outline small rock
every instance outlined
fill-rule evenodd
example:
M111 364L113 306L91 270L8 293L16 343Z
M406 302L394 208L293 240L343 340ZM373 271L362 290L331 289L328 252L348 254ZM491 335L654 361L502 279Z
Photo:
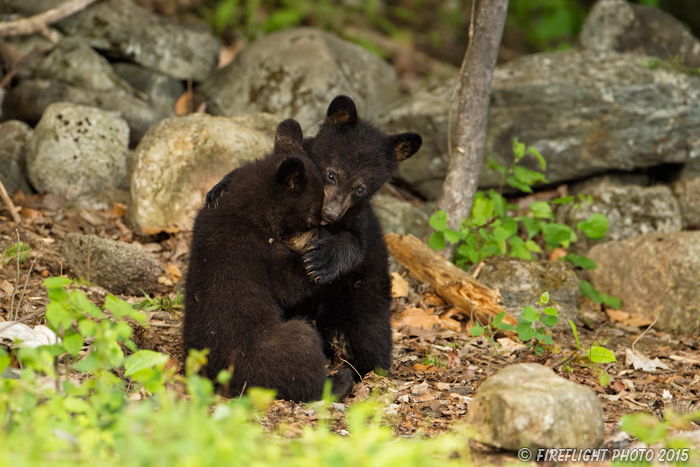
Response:
M666 59L680 56L685 64L692 67L700 67L700 43L686 28L682 22L658 8L631 3L624 0L599 0L592 8L582 27L579 41L582 46L592 50L630 52Z
M678 201L681 213L683 226L684 229L692 228L695 229L700 228L700 177L683 178L673 183L672 187L673 193Z
M127 182L127 153L129 129L125 121L113 114L94 108L65 103L49 105L44 114L27 146L26 156L29 179L34 187L41 192L47 191L63 195L70 201L85 201L81 198L95 197L106 190L123 188Z
M484 261L478 280L489 287L500 290L503 300L502 304L505 310L514 317L519 317L522 313L525 306L536 306L542 293L549 292L550 301L547 306L553 306L559 311L560 321L555 327L568 327L567 319L573 319L578 315L577 306L577 300L579 293L579 280L571 266L567 263L560 261L529 261L517 258L497 256ZM477 266L473 266L469 272L473 272Z
M679 204L668 186L641 187L632 185L620 186L603 182L582 190L580 194L592 196L593 204L583 203L579 206L569 205L560 205L556 212L557 221L567 224L576 229L577 223L588 220L592 213L603 213L609 221L609 230L604 238L597 240L590 239L582 233L578 233L578 241L573 245L572 250L583 254L593 245L610 241L627 239L653 232L677 232L681 230L682 222Z
M330 99L339 94L349 95L357 105L361 116L371 121L391 102L398 97L398 81L393 68L377 56L357 45L341 39L330 33L314 28L299 28L282 31L262 37L248 46L227 66L213 73L198 89L208 103L208 110L215 115L232 116L255 112L266 112L297 120L306 129L321 122L324 118Z
M266 114L256 114L231 118L217 117L201 114L193 114L186 117L168 118L151 128L136 149L130 189L131 195L127 211L128 218L139 232L152 234L165 230L190 228L192 220L203 204L207 192L230 171L248 161L261 157L272 149L275 131L280 119Z
M405 201L400 200L391 195L379 194L372 199L372 205L383 229L384 233L394 232L400 234L411 234L419 238L423 236L429 221L429 215L424 211Z
M541 448L593 448L599 446L604 437L603 411L599 400L591 390L558 376L551 369L539 364L525 363L508 366L486 380L479 389L468 410L467 421L474 429L477 441L503 449L516 450L522 447Z
M66 236L61 249L63 255L73 275L97 284L115 294L140 295L154 292L158 285L158 278L161 273L160 263L154 258L136 245L89 235L71 233Z
M0 324L0 343L8 343L10 348L35 348L44 345L48 346L58 343L61 341L57 336L54 331L43 325L38 325L33 328L17 321L7 321Z
M610 242L594 246L587 255L598 264L598 268L589 272L591 283L601 292L619 297L622 301L622 309L632 314L653 320L659 318L655 327L666 331L697 332L700 328L700 248L700 231L695 231L670 233L654 233L627 240Z
M0 177L9 195L13 194L16 190L20 190L26 194L34 192L27 181L25 153L27 140L31 138L33 131L28 125L22 122L12 120L0 124Z
M107 60L92 49L84 39L65 36L37 66L34 73L34 79L56 80L83 89L101 92L105 91L120 90L127 94L132 94L132 87L118 75L114 71Z

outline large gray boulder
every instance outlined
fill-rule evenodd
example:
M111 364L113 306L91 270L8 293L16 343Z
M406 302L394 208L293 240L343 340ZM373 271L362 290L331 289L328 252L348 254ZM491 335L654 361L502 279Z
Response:
M599 0L592 8L582 27L579 42L583 47L593 50L608 50L620 52L631 52L666 59L678 57L688 66L696 67L700 66L700 43L679 20L658 8L628 2L624 0Z
M517 317L521 316L525 306L536 306L543 292L549 292L550 301L547 306L554 306L559 312L560 322L555 326L568 328L567 319L574 319L578 314L577 301L579 294L579 280L570 264L560 261L531 261L503 256L498 256L485 260L478 277L479 281L489 287L499 290L503 299L502 303L504 310L513 316ZM470 272L476 269L475 265Z
M105 0L91 5L84 10L53 25L67 35L85 38L92 47L115 58L134 62L146 67L155 69L178 79L200 81L207 77L215 66L219 45L218 41L208 29L195 25L176 24L160 16L154 14L130 0ZM3 0L3 8L14 10L28 16L43 12L61 4L64 0L37 0L29 2L22 0Z
M382 227L384 233L410 234L420 238L425 234L428 224L430 216L422 209L388 194L376 194L372 200L372 205Z
M12 120L0 124L0 177L8 193L13 194L16 190L20 190L27 194L33 191L30 186L27 179L25 154L27 141L31 138L33 131L27 124L19 121Z
M32 80L23 81L9 91L6 97L3 111L7 113L7 117L35 124L41 119L45 111L50 105L61 102L81 105L112 112L124 119L131 131L129 133L131 147L135 146L148 129L165 116L144 101L122 91L118 89L107 91L95 91L78 87L55 80Z
M148 234L182 228L190 228L192 220L204 201L207 192L230 171L246 162L263 156L272 149L276 127L280 119L268 114L254 114L241 117L224 118L200 114L193 114L186 117L172 118L164 120L150 129L136 149L130 187L131 193L127 214L130 221L139 232Z
M27 146L26 157L29 180L37 191L46 191L64 195L67 200L85 202L87 198L96 198L105 191L113 189L125 189L128 183L127 172L127 157L129 130L127 123L113 113L90 107L66 103L57 103L49 106L36 127L33 136Z
M51 79L85 89L99 92L117 90L131 94L133 91L130 85L118 75L114 71L107 60L99 54L82 38L63 37L53 49L37 66L34 71L34 79Z
M650 69L645 64L647 57L631 54L577 50L566 50L525 56L496 68L493 78L485 158L492 157L505 166L512 162L512 144L515 137L539 150L548 161L546 175L551 182L563 182L614 169L627 171L667 163L681 163L700 155L700 147L694 143L700 136L700 106L691 104L700 98L700 77L662 69ZM380 126L389 131L417 131L422 134L424 141L421 151L400 165L399 176L431 199L438 193L447 168L447 125L450 97L456 84L456 80L434 83L398 103L379 119ZM481 186L499 185L500 175L488 170L485 163L480 178ZM527 168L538 169L535 158L528 157L522 162ZM453 112L453 121L457 118L456 107Z
M550 368L532 362L507 366L482 384L468 410L467 421L472 428L477 441L503 449L516 450L522 447L541 448L597 448L604 439L603 413L600 401L590 389L558 376Z
M341 39L325 31L311 28L299 28L279 32L262 37L247 47L227 66L213 73L196 91L208 102L208 110L215 115L233 116L256 112L265 112L296 119L305 129L322 122L331 99L339 94L346 94L355 101L362 117L372 120L394 100L398 97L398 82L393 68L375 55L357 45Z
M608 232L604 238L597 240L590 239L580 232L578 240L572 247L575 252L584 253L594 245L605 242L628 239L654 232L667 233L680 231L682 227L682 218L679 204L668 186L661 185L646 187L631 185L622 186L604 182L583 189L579 194L591 197L592 203L583 203L559 205L556 212L557 221L569 225L576 230L577 223L588 220L593 213L602 213L607 217L609 224Z
M101 286L115 294L140 295L156 291L158 284L158 279L162 271L159 261L134 244L103 238L93 235L84 235L70 232L66 237L61 247L61 251L73 276L85 279Z
M611 242L594 246L587 255L598 264L598 268L589 272L592 284L601 292L616 296L622 300L623 310L654 320L658 317L657 328L669 331L688 332L697 332L700 328L700 231L670 233L654 233L628 240Z

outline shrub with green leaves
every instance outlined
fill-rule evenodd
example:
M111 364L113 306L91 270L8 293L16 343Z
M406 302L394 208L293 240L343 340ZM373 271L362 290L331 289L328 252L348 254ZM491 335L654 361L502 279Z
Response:
M84 293L71 287L71 281L64 278L52 278L45 281L50 301L46 313L47 324L62 338L58 344L14 350L10 353L0 348L0 465L50 465L62 466L101 465L165 466L248 465L310 466L331 465L392 465L421 466L465 465L466 443L455 436L412 440L394 437L391 428L382 422L382 409L372 401L355 404L347 410L346 420L351 436L343 437L331 433L327 401L314 404L318 418L318 426L304 428L299 439L289 440L275 432L266 433L257 421L274 397L274 392L251 387L245 397L225 401L214 393L214 383L198 374L206 362L207 350L191 352L185 364L186 376L177 375L165 368L168 356L161 353L137 349L132 340L131 322L142 323L145 317L121 299L108 295L102 308L90 302ZM19 362L21 370L9 368L13 361ZM181 397L184 388L190 397Z
M565 224L555 222L552 205L574 203L575 198L571 196L557 198L549 202L536 200L530 204L526 213L515 216L511 215L519 210L518 206L509 204L500 191L491 189L487 192L480 191L476 193L469 219L462 220L460 232L447 228L447 214L443 211L437 211L430 219L430 224L435 230L429 240L429 245L437 250L445 248L447 242L458 245L453 261L458 265L467 267L494 255L505 255L532 260L543 253L541 245L550 250L559 247L567 248L578 239L578 232L592 239L604 238L609 226L607 217L599 213L592 214L588 220L578 223L576 230ZM513 144L514 160L509 168L490 160L489 167L499 172L502 178L501 191L504 184L528 193L532 193L532 185L547 181L542 172L535 171L516 165L527 155L535 156L543 172L546 168L546 161L536 149L526 146L515 139ZM596 266L592 260L575 254L569 254L563 258L579 267L592 270ZM586 198L580 197L578 202L589 202Z
M617 361L613 352L606 348L599 345L592 344L586 349L584 361L577 361L581 366L590 367L596 376L598 376L601 386L607 386L611 381L611 376L604 370L599 367L603 364L612 363ZM576 349L564 362L572 361L577 357L582 349L576 325L573 321L568 320L576 342Z

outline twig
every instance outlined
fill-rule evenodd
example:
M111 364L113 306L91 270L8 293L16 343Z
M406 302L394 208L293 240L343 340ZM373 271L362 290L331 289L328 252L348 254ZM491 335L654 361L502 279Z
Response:
M657 322L658 318L656 318L648 328L644 330L640 336L634 341L631 347L632 347L632 351L636 353L635 346L635 345L654 325Z
M362 376L356 368L348 361L342 358L340 358L341 361L349 365L356 373L360 378L360 379L364 378Z
M13 21L0 23L0 37L8 37L22 35L28 35L41 32L48 36L48 30L47 26L61 20L82 10L97 0L69 0L55 8L28 18L25 18Z
M20 317L19 316L19 312L22 301L25 295L29 280L32 271L40 255L44 245L44 241L42 240L39 251L32 261L28 272L26 278L24 286L17 305L17 310L16 314L17 314L16 318Z
M6 205L10 212L15 223L17 224L21 224L21 219L9 195L6 190L4 185L0 179L0 196Z
M14 302L16 294L18 287L20 276L20 237L19 232L16 228L17 238L16 263L16 278L11 299L11 307L9 317L9 321L13 321Z

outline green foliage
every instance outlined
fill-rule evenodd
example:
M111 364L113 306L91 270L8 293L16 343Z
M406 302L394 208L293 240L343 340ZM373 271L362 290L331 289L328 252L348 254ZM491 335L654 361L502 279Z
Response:
M508 25L522 30L525 34L530 44L542 50L569 48L579 33L584 20L586 13L577 0L512 0L509 5L508 16Z
M543 255L542 245L549 250L560 247L567 248L578 239L579 233L591 239L602 239L610 228L606 215L594 212L586 221L578 222L576 231L566 224L554 222L553 204L571 204L576 207L593 201L590 197L579 195L578 199L571 196L557 198L550 201L534 201L528 207L526 212L513 215L519 210L518 206L509 204L499 191L491 189L486 193L480 190L476 193L469 220L462 220L460 231L449 230L445 211L438 211L432 215L429 222L434 231L429 238L428 245L435 249L444 249L448 243L457 244L454 262L465 269L491 256L504 255L529 260L540 259ZM531 194L533 185L547 181L543 173L517 166L527 156L535 157L541 170L546 170L546 160L535 148L527 147L516 138L513 143L513 162L508 168L490 158L487 166L500 174L502 179L501 188L506 184ZM619 309L621 305L620 299L605 294L600 295L590 283L583 281L580 287L583 296L593 299L596 303ZM597 264L593 260L570 252L561 259L584 269L595 269Z
M12 261L19 261L19 263L23 263L31 257L31 247L23 242L19 241L19 243L13 243L7 246L2 252L0 256L2 264L6 264Z
M665 414L665 420L659 420L647 413L641 413L624 415L621 421L620 430L625 432L650 446L657 444L662 445L654 457L660 463L678 466L696 465L691 457L700 455L697 449L692 449L692 443L687 437L677 436L678 430L687 430L692 431L692 422L700 419L700 410L688 413L679 414L669 411ZM640 466L649 466L653 463L642 460L633 463L629 462L614 462L615 467Z
M425 358L422 364L426 366L434 366L438 368L443 368L447 367L447 362L440 359L438 355L429 354L426 349Z
M192 351L186 361L186 376L177 375L165 368L168 356L157 352L136 349L131 340L130 322L143 322L143 315L116 297L108 296L103 307L95 306L80 290L71 290L71 281L60 277L45 280L50 301L46 317L48 325L63 338L59 344L14 350L12 357L0 347L0 439L3 447L0 451L0 465L131 465L140 466L163 465L183 466L198 465L410 465L462 465L465 461L450 456L454 453L466 454L464 441L454 436L415 440L394 437L391 428L381 422L381 410L375 402L357 403L348 409L346 420L351 436L341 437L331 433L332 420L325 402L314 404L319 419L317 428L305 427L299 439L290 440L276 433L266 433L257 421L274 397L273 391L250 387L246 397L226 401L215 395L213 382L199 375L208 351ZM21 362L22 370L13 369L14 377L5 372L13 358ZM187 388L189 399L181 397L181 388ZM222 374L218 381L225 382L230 375Z
M431 215L430 224L435 230L429 240L429 245L435 249L444 249L447 243L459 243L454 259L456 264L466 266L477 263L491 256L505 254L523 259L532 260L543 253L541 245L548 249L567 247L578 238L577 232L567 225L554 222L553 204L574 203L574 197L558 198L551 201L533 201L525 213L514 217L511 213L518 210L518 206L509 204L499 191L492 189L485 193L481 191L476 193L469 220L462 221L461 231L447 229L447 216L443 210ZM515 139L513 144L514 160L510 167L506 167L491 159L488 164L491 169L501 174L503 183L531 194L533 185L546 181L545 174L516 165L529 155L534 157L542 170L546 170L546 160L535 148L529 147ZM587 221L578 223L577 230L591 238L601 238L608 230L608 220L603 214L594 213ZM594 263L590 260L577 255L568 255L564 258L581 267L594 268ZM578 202L588 202L584 197L580 197Z
M554 344L550 335L545 333L545 329L551 329L559 322L558 313L555 307L550 306L546 307L539 312L533 306L526 306L521 316L517 318L518 324L516 327L516 331L520 340L526 343L529 348L532 348L537 355L542 355L545 349L542 344L550 346ZM544 292L541 296L538 302L538 306L542 307L549 302L549 296L548 292Z
M134 309L145 311L157 311L178 312L182 312L184 309L184 302L183 304L184 297L182 293L178 292L173 295L175 296L155 297L151 297L144 292L145 299L138 302L133 305Z
M611 381L610 375L604 370L599 367L600 364L612 363L617 361L613 352L604 347L592 344L588 349L587 347L585 354L586 362L583 363L583 366L590 366L595 374L598 376L601 386L607 386ZM576 325L570 320L568 320L575 338L577 349L571 356L567 358L567 361L571 360L578 355L580 350L582 349Z

